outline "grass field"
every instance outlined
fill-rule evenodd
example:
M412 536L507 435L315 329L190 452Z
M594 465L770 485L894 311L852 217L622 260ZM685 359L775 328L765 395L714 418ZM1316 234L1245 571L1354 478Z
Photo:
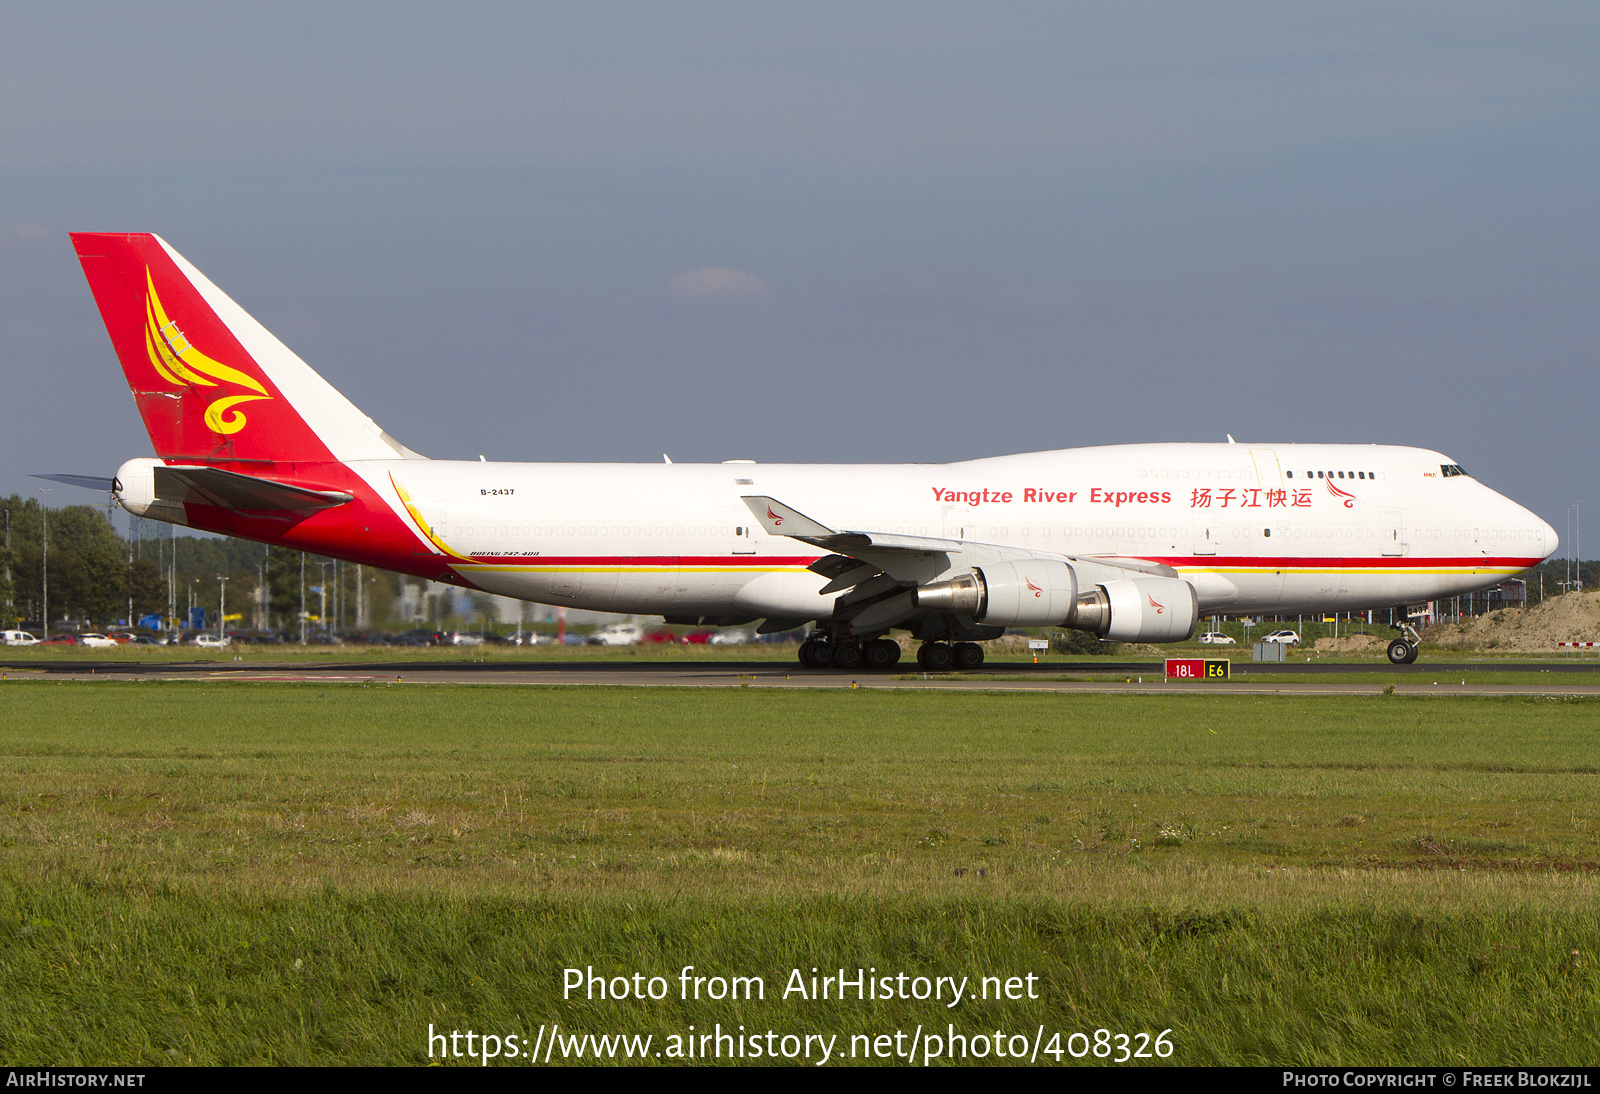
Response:
M1171 1063L1579 1064L1600 1057L1600 755L1600 700L969 693L11 681L0 684L0 984L0 1059L5 1063L427 1063L429 1028L543 1039L541 1032L652 1035L648 1062L673 1062L671 1037L721 1030L837 1037L829 1062L864 1062L879 1036L938 1029L942 1062L958 1052L947 1034L981 1035L989 1063L1031 1038L1043 1063L1098 1063L1093 1038L1114 1057L1167 1029ZM811 969L993 981L1016 979L1018 999L807 1000L783 988ZM604 976L661 977L663 1000L563 998L563 970L592 968ZM681 967L707 977L762 977L765 999L681 999Z

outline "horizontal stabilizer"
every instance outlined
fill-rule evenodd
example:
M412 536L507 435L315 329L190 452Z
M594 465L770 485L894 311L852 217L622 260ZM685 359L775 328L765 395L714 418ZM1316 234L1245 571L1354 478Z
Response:
M214 467L154 467L155 496L164 504L208 504L231 510L274 511L308 513L341 505L352 500L352 494L340 491L318 490L286 484L216 468Z
M115 487L115 479L108 477L62 474L35 474L29 476L36 478L94 490L102 492L111 492Z

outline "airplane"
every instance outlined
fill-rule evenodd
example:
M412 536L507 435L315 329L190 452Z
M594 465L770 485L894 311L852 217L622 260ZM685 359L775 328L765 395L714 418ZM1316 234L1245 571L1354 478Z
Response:
M542 604L663 617L671 624L734 626L761 620L765 634L810 627L798 657L807 668L889 669L901 656L891 630L910 631L925 671L972 670L984 662L984 643L1012 628L1068 627L1121 643L1183 642L1206 613L1265 615L1395 608L1391 662L1414 662L1419 640L1406 606L1486 588L1552 557L1559 539L1545 520L1480 483L1445 454L1406 446L1307 444L1135 444L1049 451L937 464L892 465L517 463L428 459L391 437L157 235L74 232L72 241L157 455L126 461L107 485L125 510L142 517L314 553Z

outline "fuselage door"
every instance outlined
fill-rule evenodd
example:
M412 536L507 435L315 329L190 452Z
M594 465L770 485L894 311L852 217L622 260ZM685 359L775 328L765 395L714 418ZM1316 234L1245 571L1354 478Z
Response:
M1283 484L1281 468L1275 450L1253 449L1249 451L1256 470L1259 487L1266 490L1282 489Z
M966 506L945 506L943 516L944 529L943 534L946 539L965 540L976 537L976 527L971 508Z
M756 531L749 510L742 507L738 510L731 511L730 516L733 521L731 550L734 555L750 555L756 553Z
M1382 543L1382 554L1386 557L1403 557L1407 552L1405 533L1404 516L1400 511L1388 510L1381 514L1380 532Z
M1193 555L1215 555L1222 535L1221 526L1201 526L1196 529L1196 536L1194 544Z

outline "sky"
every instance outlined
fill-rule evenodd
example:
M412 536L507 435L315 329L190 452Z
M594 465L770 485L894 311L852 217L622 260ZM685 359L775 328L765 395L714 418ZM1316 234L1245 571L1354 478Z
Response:
M1013 452L1144 441L1349 442L1434 447L1565 532L1573 503L1600 500L1593 473L1600 232L1600 5L1427 3L783 3L404 4L0 3L0 373L5 389L0 494L34 492L33 471L105 475L150 448L65 233L71 230L157 232L401 442L432 457L549 461L943 462ZM94 498L58 485L51 505Z

